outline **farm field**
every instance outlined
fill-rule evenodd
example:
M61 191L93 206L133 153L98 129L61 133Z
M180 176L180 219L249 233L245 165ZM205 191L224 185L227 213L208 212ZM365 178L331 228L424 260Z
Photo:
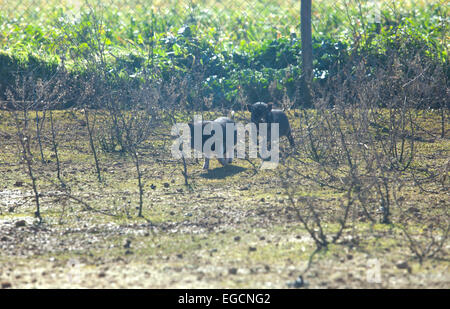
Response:
M89 151L82 114L78 111L67 110L55 112L55 124L60 130L60 157L66 189L59 188L55 172L55 162L51 152L45 152L48 164L35 163L40 176L39 187L41 198L43 223L39 225L34 217L33 194L23 165L19 165L12 121L8 114L1 113L1 139L0 176L2 180L0 218L1 230L0 281L4 287L25 288L85 287L92 288L129 287L156 288L285 288L306 268L310 254L315 250L315 243L300 223L278 176L281 170L256 170L250 162L237 159L231 166L221 167L214 161L208 173L192 160L188 164L192 191L184 186L181 162L171 159L167 148L161 147L158 155L143 155L141 163L145 189L143 218L137 218L138 195L133 164L127 157L104 155L100 158L105 183L98 183ZM392 225L356 222L350 224L352 231L343 242L317 254L311 268L304 277L310 288L449 288L450 280L447 241L440 256L420 264L408 247L402 230ZM448 190L430 184L426 189L438 192L432 195L412 187L406 190L406 212L421 217L431 216L431 223L448 219ZM448 163L449 140L425 137L417 146L420 167L427 170L437 170ZM316 196L331 216L341 194L300 179L290 179L300 185L300 194ZM367 281L375 264L380 267L381 280L377 282ZM422 225L416 222L413 234L419 241L426 240ZM427 114L435 122L427 122L433 135L439 133L438 117ZM66 192L67 187L77 200L71 199ZM258 167L257 159L250 161ZM444 212L438 210L444 205Z
M449 232L450 228L450 171L449 8L446 0L368 1L364 0L312 1L312 62L309 75L303 60L304 50L300 28L300 0L221 1L213 0L124 1L72 0L0 0L0 288L435 288L450 288ZM263 122L275 121L274 115L286 114L292 130L293 146L283 136L280 145L280 161L275 169L262 169L262 159L236 159L226 167L212 159L209 170L202 170L202 159L175 159L171 152L174 124L191 122L197 114L209 121L225 115L240 123L256 122L250 103L267 102Z

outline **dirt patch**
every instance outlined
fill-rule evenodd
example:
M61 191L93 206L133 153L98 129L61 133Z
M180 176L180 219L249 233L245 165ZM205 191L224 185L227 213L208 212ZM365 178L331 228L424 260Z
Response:
M40 225L34 216L35 202L27 175L14 149L14 138L4 140L8 147L0 155L0 179L4 179L0 193L0 283L2 288L57 287L134 288L285 288L305 270L316 246L298 219L296 211L281 186L279 170L258 170L259 161L252 162L237 160L227 170L212 160L210 172L201 171L201 163L188 160L189 188L185 187L181 163L167 158L167 148L158 149L160 156L143 153L141 165L144 184L144 218L137 217L138 193L134 166L130 158L116 154L99 153L104 182L97 180L84 129L56 112L55 117L65 133L60 135L62 176L65 183L64 189L57 179L48 141L44 141L45 156L49 161L44 164L36 156L35 164L43 221ZM450 288L450 278L447 242L439 255L420 264L411 251L400 228L390 225L370 224L362 212L355 212L339 245L333 245L315 255L310 268L304 275L305 288L359 288L363 287L386 288ZM430 182L424 189L433 193L406 190L404 208L401 213L415 222L413 234L419 241L425 241L424 235L429 227L422 226L421 219L446 220L449 214L442 210L448 198L448 192L443 192L438 185ZM298 185L299 194L313 196L319 210L324 214L326 229L336 229L342 193L319 187L294 177L291 182ZM430 173L442 167L449 140L438 140L434 143L422 142L417 147L423 159L419 164ZM33 144L34 154L39 153Z

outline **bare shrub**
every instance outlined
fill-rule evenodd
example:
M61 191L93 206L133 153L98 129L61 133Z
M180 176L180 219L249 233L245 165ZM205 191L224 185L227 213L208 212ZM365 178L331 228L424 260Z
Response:
M450 226L450 213L448 207L444 201L434 202L425 206L420 208L413 204L406 203L405 199L394 196L396 204L400 212L395 226L400 229L407 245L414 258L421 264L427 259L434 258L441 258L446 256Z
M329 78L325 87L315 87L314 110L302 110L298 137L300 141L294 154L285 162L286 172L284 176L290 179L285 185L292 206L296 209L299 220L314 240L318 248L326 247L329 243L336 243L338 238L342 236L347 228L348 212L353 211L358 214L358 220L378 221L385 224L391 224L397 220L400 210L396 208L396 199L410 182L416 155L416 143L422 139L417 133L417 126L420 109L442 99L446 88L441 68L418 52L411 55L407 62L399 51L390 51L379 66L367 65L366 59L357 57L337 74ZM340 197L335 210L327 210L315 193L322 188L333 191ZM324 229L324 222L338 224L338 232ZM301 179L297 182L291 180Z
M43 154L43 149L41 137L42 127L39 123L39 117L36 112L41 109L45 110L49 108L53 108L59 101L63 93L61 90L64 86L64 78L57 72L47 80L37 79L33 74L33 70L23 75L17 74L14 86L7 89L6 94L7 100L4 104L4 109L8 110L15 124L16 130L16 137L20 151L19 154L19 161L25 164L28 177L30 178L35 199L36 207L35 215L41 223L42 220L40 208L40 194L38 190L38 182L37 173L34 167L34 156L32 152L33 135L31 131L30 120L30 113L35 111L35 120L37 124L37 130L36 134L42 160L44 159ZM58 168L58 176L59 174L59 166Z

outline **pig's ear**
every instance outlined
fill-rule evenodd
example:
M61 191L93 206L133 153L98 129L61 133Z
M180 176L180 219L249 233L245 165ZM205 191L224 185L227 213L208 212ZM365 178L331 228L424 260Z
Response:
M267 110L269 113L272 109L272 103L268 103L267 106Z
M253 108L252 104L247 104L247 107L248 111L252 112Z

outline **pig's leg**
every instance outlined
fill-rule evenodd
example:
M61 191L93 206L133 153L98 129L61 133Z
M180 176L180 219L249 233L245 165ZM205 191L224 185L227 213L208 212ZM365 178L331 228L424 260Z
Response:
M220 163L221 165L226 166L228 162L227 163L226 154L224 150L225 145L220 145L218 151L218 155L217 159Z
M218 161L224 166L226 166L228 163L226 158L218 158Z
M218 157L218 161L224 166L225 166L230 163L229 160L228 158L227 160L228 154L225 152L223 152L223 156L222 158Z
M234 149L233 149L229 151L228 151L225 156L226 160L228 164L232 163L233 159L232 160Z
M289 131L287 135L289 142L292 148L293 147L295 146L294 140L292 136L291 131Z
M204 170L208 170L209 169L209 165L210 159L206 157L204 159L204 163L203 168Z

